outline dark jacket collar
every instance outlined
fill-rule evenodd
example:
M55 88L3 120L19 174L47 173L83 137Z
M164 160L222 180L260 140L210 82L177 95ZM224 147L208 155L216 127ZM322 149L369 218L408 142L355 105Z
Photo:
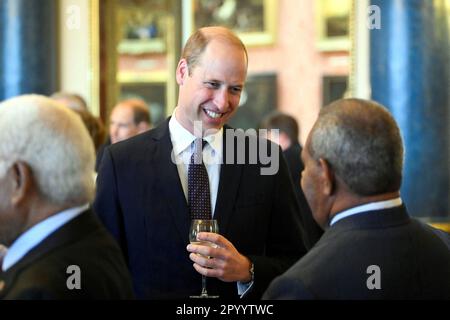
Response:
M338 221L332 226L327 230L337 230L341 231L349 229L383 228L396 226L409 223L410 219L406 208L403 204L397 207L386 209L363 212L344 218Z
M78 216L68 222L52 233L30 251L21 259L9 269L4 272L0 272L0 282L5 281L1 285L6 291L15 280L20 271L55 249L73 242L75 242L86 235L96 231L102 226L92 211L88 209ZM0 291L0 296L6 293Z

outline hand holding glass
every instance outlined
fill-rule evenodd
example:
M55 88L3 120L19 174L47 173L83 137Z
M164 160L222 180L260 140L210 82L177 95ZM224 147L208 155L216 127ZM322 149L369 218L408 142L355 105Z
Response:
M200 232L206 232L219 233L217 220L198 220L194 219L191 224L189 238L191 244L208 246L212 247L216 247L216 244L206 241L201 241L197 239L197 234ZM214 296L208 295L206 288L206 276L202 275L202 291L200 296L191 296L191 298L218 298L218 296Z

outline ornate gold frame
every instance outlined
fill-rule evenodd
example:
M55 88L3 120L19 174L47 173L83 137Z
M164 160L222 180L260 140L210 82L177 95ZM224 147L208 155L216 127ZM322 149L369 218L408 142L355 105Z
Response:
M343 36L335 36L331 37L326 35L326 27L327 19L331 18L334 16L325 13L326 6L325 2L330 0L315 0L316 7L315 5L316 14L315 15L316 19L317 41L317 46L319 50L324 51L349 51L351 46L350 34ZM351 14L352 0L339 0L339 6L342 7L343 6L348 8L349 19Z
M276 39L276 31L278 12L278 5L277 0L261 0L264 8L264 30L261 30L261 32L253 32L249 33L245 32L239 32L239 30L235 30L238 35L244 43L248 46L264 46L274 44ZM193 9L191 11L191 32L194 32L198 27L195 23L195 10ZM196 8L195 7L195 2L199 0L191 0L191 8ZM236 0L242 2L245 0Z

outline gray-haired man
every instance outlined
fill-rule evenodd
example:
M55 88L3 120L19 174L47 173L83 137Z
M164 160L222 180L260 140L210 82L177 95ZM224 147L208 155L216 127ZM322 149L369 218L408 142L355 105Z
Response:
M110 299L132 298L131 281L123 258L119 248L87 206L94 196L94 146L78 114L43 96L30 95L10 99L0 104L0 199L0 243L9 246L0 270L0 299Z
M400 195L403 163L403 144L399 129L394 119L385 108L375 102L356 99L343 99L323 108L308 137L302 156L305 166L301 179L301 183L315 220L326 231L321 239L308 253L286 272L274 280L263 297L270 299L450 299L450 253L444 242L434 233L433 229L409 217Z

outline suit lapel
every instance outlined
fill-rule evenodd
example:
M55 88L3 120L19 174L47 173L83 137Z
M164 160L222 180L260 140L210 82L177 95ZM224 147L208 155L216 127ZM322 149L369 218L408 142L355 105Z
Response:
M168 125L169 119L158 128L155 137L157 145L154 155L154 161L158 179L158 183L161 187L170 212L174 218L174 222L180 235L185 242L188 242L188 237L190 224L190 220L187 202L183 192L177 168L171 159L171 155L173 148ZM243 166L234 164L226 164L226 135L224 132L223 155L223 163L221 166L220 177L215 211L215 218L218 220L220 233L225 235L233 208L237 195ZM236 155L236 142L234 145ZM230 128L226 125L225 130Z
M190 224L190 221L187 204L181 184L176 164L172 160L171 156L173 149L168 126L169 118L165 123L158 128L159 132L154 136L157 141L157 147L154 155L156 172L158 183L162 190L169 210L173 217L178 231L184 242L188 242L188 236Z
M214 216L218 220L219 226L219 232L222 234L227 234L227 230L230 217L233 212L233 207L236 201L243 165L231 164L226 164L226 130L231 129L227 126L224 127L223 144L223 162L221 166L218 192ZM233 146L234 150L234 154L236 155L236 142Z

